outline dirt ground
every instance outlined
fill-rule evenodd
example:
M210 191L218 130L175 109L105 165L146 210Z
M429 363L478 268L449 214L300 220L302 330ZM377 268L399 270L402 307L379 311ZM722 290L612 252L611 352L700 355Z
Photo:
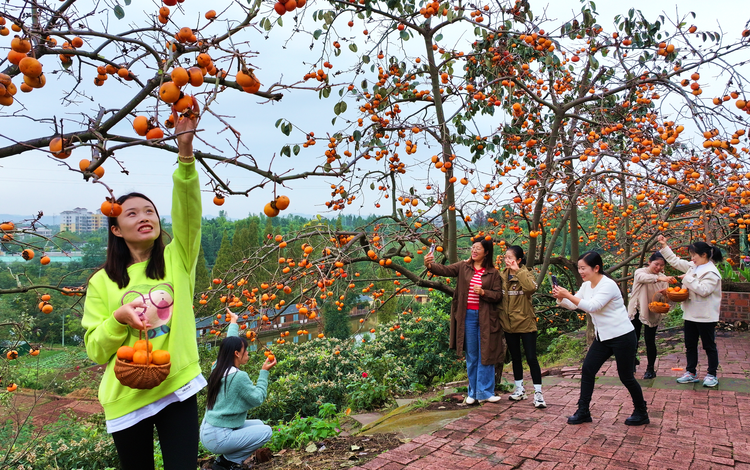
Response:
M274 455L270 461L261 464L253 463L252 467L244 466L256 470L294 470L298 469L313 470L329 470L345 468L357 465L362 465L380 454L401 445L406 442L394 434L380 434L371 436L341 436L324 440L315 444L317 451L309 452L305 449L294 450L286 449ZM202 469L211 469L213 458L199 462Z

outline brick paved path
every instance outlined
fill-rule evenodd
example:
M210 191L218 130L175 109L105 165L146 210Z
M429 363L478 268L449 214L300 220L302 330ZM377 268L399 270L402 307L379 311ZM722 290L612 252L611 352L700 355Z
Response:
M750 469L750 381L741 378L750 375L750 333L731 333L720 336L718 343L722 366L719 375L721 381L725 368L734 376L734 391L703 389L700 384L680 386L666 377L682 375L671 370L667 357L662 358L658 372L664 376L663 388L644 387L644 395L649 404L650 425L629 428L622 423L633 410L627 390L614 379L605 377L598 381L593 397L591 410L594 422L576 426L566 425L567 416L574 413L579 391L579 382L571 379L546 380L545 398L549 406L544 410L535 410L530 399L514 403L504 400L497 404L485 404L461 419L430 435L423 435L354 469L390 470L405 469L570 469L717 469L721 468ZM705 368L706 360L704 354L699 360ZM676 352L674 360L685 360ZM616 374L616 370L608 369L606 373Z

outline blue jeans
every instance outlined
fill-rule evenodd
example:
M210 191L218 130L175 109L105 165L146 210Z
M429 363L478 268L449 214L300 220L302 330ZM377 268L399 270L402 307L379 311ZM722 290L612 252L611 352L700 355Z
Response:
M465 340L467 371L469 381L468 396L478 400L484 400L494 395L495 383L495 365L481 365L481 338L479 326L478 310L474 309L470 309L466 311L465 326Z
M272 438L272 428L264 424L261 420L254 419L246 420L242 427L236 429L217 427L212 425L204 420L200 428L200 439L203 444L210 452L223 455L226 460L240 464Z

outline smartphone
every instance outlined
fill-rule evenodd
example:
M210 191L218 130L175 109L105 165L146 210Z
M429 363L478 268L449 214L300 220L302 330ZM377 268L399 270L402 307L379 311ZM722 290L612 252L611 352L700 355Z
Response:
M435 250L436 249L436 245L433 243L432 245L431 243L430 249L428 253L428 254L432 254Z
M559 285L558 282L557 277L554 275L550 275L550 277L553 287L557 287Z

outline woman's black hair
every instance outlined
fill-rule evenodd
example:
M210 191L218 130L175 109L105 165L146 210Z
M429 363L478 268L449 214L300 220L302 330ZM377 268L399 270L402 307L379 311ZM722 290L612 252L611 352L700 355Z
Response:
M691 254L695 253L702 256L706 256L715 263L719 263L723 260L723 256L720 249L707 243L698 241L688 246L688 250Z
M590 251L585 253L579 257L578 261L583 260L592 270L597 271L594 269L598 266L599 267L598 274L604 274L604 270L603 261L601 257L596 251Z
M521 246L515 245L512 245L508 246L506 251L508 251L512 252L514 256L518 259L518 264L519 266L524 265L526 261L524 252Z
M655 251L649 258L649 263L655 261L660 260L666 263L666 261L663 255L658 251Z
M474 243L480 243L483 248L485 252L485 256L482 263L482 268L487 269L494 266L494 244L492 240L488 240L485 238L477 238L479 239L474 239Z
M112 226L118 226L117 217L108 217L108 241L106 258L103 267L109 278L122 289L128 285L130 280L127 270L132 261L132 255L124 239L115 235L112 231ZM140 193L132 192L118 198L117 203L121 205L127 200L133 198L143 198L152 204L159 220L159 235L154 242L146 269L146 274L149 279L164 279L165 275L164 243L160 217L155 205L148 197Z
M221 380L225 377L226 373L235 363L235 352L241 352L247 349L248 344L246 339L238 336L229 336L222 341L215 365L208 379L206 408L210 410L215 404L221 385Z

